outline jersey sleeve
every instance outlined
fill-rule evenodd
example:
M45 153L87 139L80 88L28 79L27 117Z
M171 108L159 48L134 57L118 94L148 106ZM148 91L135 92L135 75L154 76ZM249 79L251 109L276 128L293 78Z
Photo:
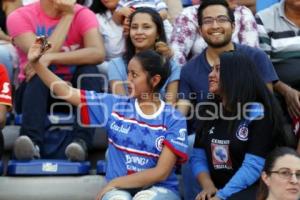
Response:
M170 119L168 124L166 136L164 141L164 145L168 147L174 154L178 156L178 163L183 163L187 161L188 157L187 153L188 147L187 133L186 124L186 120L177 110L170 115Z
M27 17L26 13L22 14L19 9L17 9L9 15L8 15L6 23L9 35L14 38L24 33L29 32L34 32L34 28L32 23L31 22L30 17Z
M6 66L4 66L0 64L0 104L9 106L10 108L12 105L12 99L11 86L7 71L5 67Z
M271 61L268 57L266 53L260 50L256 52L255 58L260 62L256 62L258 68L261 72L263 80L267 83L270 83L278 80L279 79L277 74Z
M110 94L104 93L97 93L93 91L89 91L81 90L81 104L79 105L80 111L81 122L84 126L103 127L106 125L112 111L114 103L116 103L117 99L117 96L114 96Z

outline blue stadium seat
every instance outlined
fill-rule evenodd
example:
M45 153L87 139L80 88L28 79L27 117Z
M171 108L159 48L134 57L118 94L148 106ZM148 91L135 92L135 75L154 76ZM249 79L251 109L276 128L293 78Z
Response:
M13 176L31 176L60 175L81 175L88 174L91 166L89 161L81 162L73 162L65 160L48 160L40 159L42 160L21 161L13 160L9 161L8 166L8 175Z
M102 175L106 173L106 161L104 160L99 160L97 163L96 170L97 168L97 174L101 174Z
M55 113L55 115L48 115L48 116L45 121L45 125L47 126L52 125L72 125L74 121L74 115L71 115L63 113ZM15 115L15 125L21 125L22 123L22 114L19 114Z

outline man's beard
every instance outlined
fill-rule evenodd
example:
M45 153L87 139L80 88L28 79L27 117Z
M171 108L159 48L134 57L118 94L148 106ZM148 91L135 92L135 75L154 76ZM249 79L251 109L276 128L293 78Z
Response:
M208 45L209 46L213 48L221 48L227 45L231 42L231 38L227 37L229 38L225 38L225 40L221 42L218 43L210 41L211 40L206 40L204 39Z

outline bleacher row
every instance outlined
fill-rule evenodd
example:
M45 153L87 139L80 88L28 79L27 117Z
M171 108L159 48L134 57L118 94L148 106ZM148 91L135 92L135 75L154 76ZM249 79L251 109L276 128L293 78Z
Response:
M91 169L91 164L89 161L81 162L71 162L67 160L63 159L59 160L45 159L27 161L13 160L8 161L7 170L7 175L13 176L42 175L81 175L88 174ZM46 126L49 130L53 127L60 127L60 128L73 125L74 117L75 116L62 113L58 113L55 115L49 115L45 122ZM7 115L8 120L11 124L13 119L13 124L17 126L21 126L22 122L22 115L15 115L15 116L11 113ZM105 160L98 160L96 167L96 174L105 174ZM1 175L3 172L3 165L0 160L1 165L0 169ZM99 134L105 134L102 130Z
M65 159L43 159L27 161L23 161L15 160L12 154L12 149L14 141L18 136L20 126L22 122L22 115L11 115L11 114L7 116L9 122L3 131L5 146L5 152L4 157L0 163L0 186L1 190L0 195L0 199L10 200L15 199L42 199L52 199L55 197L59 199L94 199L97 193L105 183L104 176L106 169L106 164L104 157L106 146L106 135L103 129L99 129L95 131L95 144L93 144L95 151L93 151L89 157L89 161L79 162L72 162ZM66 114L58 113L60 114L48 116L46 122L50 134L59 134L58 131L50 131L52 130L68 130L68 126L72 125L74 119L72 115L71 119Z

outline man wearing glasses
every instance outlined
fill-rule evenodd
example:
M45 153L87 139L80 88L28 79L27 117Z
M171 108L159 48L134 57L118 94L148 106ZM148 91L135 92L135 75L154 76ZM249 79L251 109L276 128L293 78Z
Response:
M171 46L174 52L174 59L180 66L184 66L189 59L201 53L207 46L201 35L199 33L198 29L199 27L197 17L197 12L199 5L194 6L186 7L176 18L173 25L174 27L171 37ZM233 11L235 20L234 24L235 28L232 37L232 41L239 44L242 44L254 47L259 47L258 32L254 16L250 9L243 5L247 1L226 0Z
M257 69L263 79L269 88L272 89L272 82L277 81L278 77L271 62L263 51L249 46L237 44L231 41L235 26L234 24L235 20L233 13L226 0L203 0L198 10L197 16L199 27L199 31L208 46L201 54L192 59L182 68L180 80L178 108L189 119L193 117L199 107L200 104L214 98L214 95L208 93L208 74L210 73L212 66L219 64L219 55L226 51L238 51L245 54L253 60L257 67ZM185 199L191 199L195 198L195 193L200 191L200 189L193 186L191 186L192 180L196 181L195 177L191 177L191 170L189 165L185 165L183 168L183 175L185 183ZM194 140L192 136L189 137L189 146L192 147ZM190 133L194 132L196 127L193 127L193 123L190 123Z

